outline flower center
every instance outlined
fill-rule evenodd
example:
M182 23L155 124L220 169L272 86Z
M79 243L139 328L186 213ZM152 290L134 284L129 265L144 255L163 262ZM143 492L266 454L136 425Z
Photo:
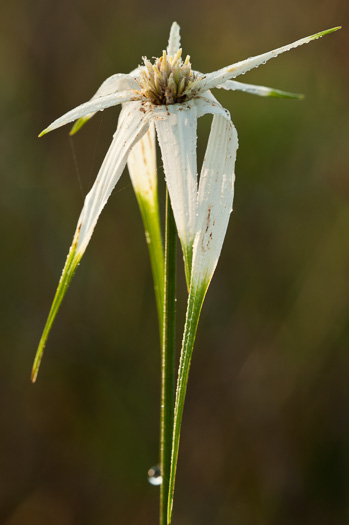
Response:
M183 63L181 56L182 54L182 48L174 56L168 56L164 50L162 57L155 59L154 65L145 57L143 57L145 66L141 71L139 83L141 88L141 94L154 104L161 105L180 103L186 101L192 93L193 88L197 83L198 79L191 69L190 57L188 55Z

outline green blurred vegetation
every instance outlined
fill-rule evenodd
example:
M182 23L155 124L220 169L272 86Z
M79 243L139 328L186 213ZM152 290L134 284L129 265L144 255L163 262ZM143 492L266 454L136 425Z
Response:
M66 127L39 141L36 136L50 121L89 97L109 74L132 70L145 56L159 55L166 44L171 21L181 24L184 53L190 53L195 68L206 72L341 23L345 29L285 55L249 74L242 80L306 94L305 101L264 99L241 93L217 92L218 99L229 109L239 134L235 206L223 252L205 303L194 356L183 427L174 518L174 524L227 525L346 525L349 520L349 326L348 31L348 13L346 0L236 2L180 0L175 3L124 1L15 0L0 4L0 113L1 117L0 194L1 275L0 434L0 522L7 525L156 524L159 491L147 483L146 472L158 459L160 369L156 309L146 246L140 216L126 172L105 209L53 329L36 386L29 381L33 357L69 247L83 199L76 169L77 164L84 195L92 183L115 128L118 110L113 108L98 116L72 140ZM182 272L178 295L178 344L181 338L184 313L185 286ZM200 123L201 158L210 120ZM164 209L163 185L160 204Z

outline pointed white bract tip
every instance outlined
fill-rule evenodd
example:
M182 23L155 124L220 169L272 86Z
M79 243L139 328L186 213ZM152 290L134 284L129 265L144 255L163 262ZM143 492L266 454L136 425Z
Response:
M171 56L176 54L180 47L180 27L177 22L173 22L170 31L169 40L167 50L167 54Z
M170 33L170 38L172 35L172 37L176 35L179 38L180 28L179 24L175 21L174 21L171 26Z

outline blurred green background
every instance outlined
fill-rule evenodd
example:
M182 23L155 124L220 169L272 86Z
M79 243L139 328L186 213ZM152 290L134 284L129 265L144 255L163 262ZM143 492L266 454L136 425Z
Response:
M215 92L218 99L229 109L239 134L235 204L222 255L204 306L192 366L182 434L173 523L183 525L343 525L349 523L349 325L348 32L349 14L347 0L242 1L216 0L164 2L68 0L3 1L0 8L0 113L1 117L0 192L1 275L0 358L0 523L8 525L156 524L159 492L147 482L147 471L158 459L160 369L156 312L147 252L140 216L127 173L122 178L105 209L52 331L37 384L29 383L32 360L66 256L85 194L93 181L116 127L117 107L100 114L72 140L66 127L38 141L37 135L49 122L90 97L108 75L133 69L144 55L157 57L166 45L171 21L181 24L184 53L190 53L194 69L207 72L341 23L343 30L286 54L243 77L244 81L306 94L304 101L265 99L241 93ZM184 315L185 288L182 267L178 277L178 340L180 344ZM210 120L200 123L199 151L202 157ZM163 214L164 200L162 184L160 199Z

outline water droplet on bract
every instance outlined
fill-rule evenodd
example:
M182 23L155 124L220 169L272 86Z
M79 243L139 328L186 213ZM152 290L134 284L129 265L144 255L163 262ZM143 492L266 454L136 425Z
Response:
M156 486L158 486L162 484L162 478L159 465L158 465L151 467L148 471L148 482L153 485Z

